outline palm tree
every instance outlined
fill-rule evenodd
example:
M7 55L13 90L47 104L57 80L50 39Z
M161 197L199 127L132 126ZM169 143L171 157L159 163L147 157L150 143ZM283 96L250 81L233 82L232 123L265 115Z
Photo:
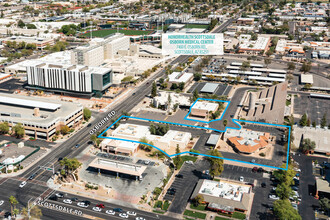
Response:
M9 201L11 205L11 210L12 216L14 213L14 209L16 209L16 206L18 203L17 199L13 196L10 196L9 199Z

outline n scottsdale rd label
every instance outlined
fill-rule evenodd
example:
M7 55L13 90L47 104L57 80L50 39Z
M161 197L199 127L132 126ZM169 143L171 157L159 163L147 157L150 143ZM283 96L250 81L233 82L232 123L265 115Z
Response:
M110 112L101 120L101 121L96 124L92 130L90 130L90 133L89 131L90 135L91 135L95 134L99 128L100 128L112 118L116 113L114 110Z

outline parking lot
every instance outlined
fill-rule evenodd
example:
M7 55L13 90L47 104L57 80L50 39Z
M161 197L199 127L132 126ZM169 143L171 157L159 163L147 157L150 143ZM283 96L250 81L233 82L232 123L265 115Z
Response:
M176 177L174 181L169 188L173 188L176 190L175 195L170 195L168 192L163 199L171 201L173 202L169 208L170 212L181 214L185 210L186 206L195 187L198 181L202 176L204 170L209 169L209 162L206 160L197 160L193 165L185 163L182 167L179 173L182 175L182 178Z
M294 96L294 113L296 114L300 114L301 116L305 113L307 113L308 117L309 118L310 118L311 123L316 121L316 125L320 125L321 120L324 114L328 115L327 116L327 122L330 122L330 110L329 112L330 107L330 103L328 99L314 98L312 98L308 95L302 95L298 96ZM295 121L299 122L300 118L296 118Z
M20 81L20 79L10 79L1 83L0 84L0 92L7 93L13 93L18 89L22 89L22 85L23 86L25 82Z

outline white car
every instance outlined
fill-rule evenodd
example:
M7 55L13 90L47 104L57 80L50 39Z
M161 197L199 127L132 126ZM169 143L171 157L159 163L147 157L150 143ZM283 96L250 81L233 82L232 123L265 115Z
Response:
M244 182L244 177L242 176L240 176L239 180L240 182Z
M4 204L4 200L0 200L0 206Z
M21 188L23 188L27 183L28 182L24 181L18 186Z
M136 213L133 211L127 211L127 214L131 216L136 216Z
M279 200L279 199L280 198L275 195L269 195L269 197L270 199Z
M135 220L145 220L145 218L141 217L136 217Z
M79 202L78 201L77 206L81 207L86 208L89 206L83 202Z
M144 161L145 166L146 165L149 165L151 163L149 162L151 161L148 160Z
M121 213L120 212L119 217L124 218L129 218L129 216L125 213Z
M111 210L107 210L106 213L107 214L111 215L115 215L115 211Z
M63 202L67 204L72 204L72 201L69 199L64 199Z
M185 161L185 163L190 164L194 164L194 162L190 160L189 161Z
M100 212L102 209L98 207L93 207L93 209L92 207L93 211L95 211Z

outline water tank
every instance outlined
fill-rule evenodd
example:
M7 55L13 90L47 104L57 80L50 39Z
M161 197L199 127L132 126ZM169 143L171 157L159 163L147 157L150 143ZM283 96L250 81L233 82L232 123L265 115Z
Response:
M257 99L256 94L251 92L250 95L249 106L249 110L254 109L255 109L256 99Z

